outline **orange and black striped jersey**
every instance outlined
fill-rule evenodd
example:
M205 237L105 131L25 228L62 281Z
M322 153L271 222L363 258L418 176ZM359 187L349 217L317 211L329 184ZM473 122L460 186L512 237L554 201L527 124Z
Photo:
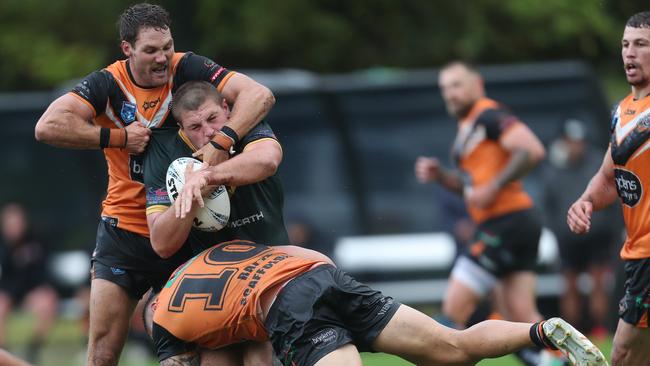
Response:
M76 85L70 93L90 107L94 114L94 121L98 126L110 128L123 128L132 122L141 123L147 127L154 128L165 126L175 127L176 123L170 113L172 94L184 82L192 80L203 80L212 82L220 91L233 73L205 57L189 53L174 53L170 67L172 75L166 85L153 88L144 88L136 84L130 71L128 60L117 61L104 69L93 72ZM113 148L105 148L104 153L107 162L109 179L106 197L102 204L102 215L116 221L119 228L145 236L149 236L145 212L145 194L142 179L142 155L131 155L125 149Z
M501 146L499 140L512 127L523 122L495 101L487 98L480 98L472 107L466 117L459 121L458 132L452 150L453 157L467 180L466 185L477 186L487 183L496 177L506 166L510 158L510 153ZM488 219L509 213L530 208L533 206L532 200L524 190L520 179L509 183L499 191L492 205L482 208L468 206L469 213L475 222L480 223Z
M194 349L197 346L213 349L246 340L263 341L269 338L263 323L260 298L265 291L283 284L302 273L306 272L320 262L291 256L275 248L246 241L231 241L219 244L195 256L175 272L160 292L155 311L152 335L160 360Z
M650 258L650 200L646 195L647 190L650 189L650 128L650 96L636 101L631 94L620 102L613 113L610 144L611 154L614 164L614 172L617 191L622 204L623 214L627 232L627 238L620 253L622 259Z

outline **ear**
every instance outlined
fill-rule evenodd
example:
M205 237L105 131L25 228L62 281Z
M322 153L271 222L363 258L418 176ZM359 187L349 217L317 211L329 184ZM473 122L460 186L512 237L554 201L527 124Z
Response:
M124 40L122 40L120 44L120 47L122 51L127 58L130 57L133 52L133 50L132 45L128 42Z
M229 106L225 98L222 98L221 106L224 111L228 116L230 112Z

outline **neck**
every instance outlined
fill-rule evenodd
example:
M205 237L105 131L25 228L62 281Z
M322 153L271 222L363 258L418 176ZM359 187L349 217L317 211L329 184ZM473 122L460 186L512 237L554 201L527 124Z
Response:
M638 100L644 98L649 95L650 95L650 85L646 84L647 85L639 86L634 86L634 85L631 87L634 100Z

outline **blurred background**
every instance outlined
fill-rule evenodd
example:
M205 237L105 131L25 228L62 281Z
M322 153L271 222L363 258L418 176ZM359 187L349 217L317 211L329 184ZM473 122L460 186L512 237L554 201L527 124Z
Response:
M282 142L285 156L280 171L284 186L286 219L293 241L329 253L345 268L405 302L435 313L457 247L467 236L461 202L434 186L417 183L412 168L417 155L436 156L447 163L457 124L447 114L437 86L437 69L453 58L473 61L485 78L487 95L509 106L547 144L548 160L525 179L526 189L545 212L547 229L540 252L540 308L545 315L558 315L565 285L560 274L558 232L568 204L557 197L557 190L581 192L593 172L581 178L556 173L571 162L569 141L580 140L591 153L601 158L608 141L610 107L629 92L621 67L620 40L627 17L645 9L643 1L565 0L479 0L460 2L413 0L335 1L188 0L184 1L155 1L170 11L176 50L200 53L231 69L246 73L273 90L278 101L267 119ZM60 150L34 141L34 123L52 100L69 90L78 79L121 58L115 25L118 15L134 1L64 0L1 0L0 9L0 124L5 132L5 142L0 145L4 173L0 185L0 204L18 203L26 213L25 233L43 247L43 272L60 300L44 299L57 309L55 324L47 339L42 365L67 365L82 361L85 342L83 330L84 290L101 204L106 191L106 167L101 151ZM598 245L609 246L612 258L604 279L612 300L606 327L612 332L621 283L616 282L620 262L617 253L623 237L618 209L607 214L613 234ZM29 353L27 329L38 319L20 308L9 318L5 344L13 353ZM149 354L130 345L123 358L125 364L141 364L139 353L149 363ZM594 282L588 273L578 280L581 296L587 297ZM580 325L588 333L593 325L586 306ZM399 364L397 360L367 359L367 365ZM4 247L11 241L4 233ZM579 127L566 127L576 120Z

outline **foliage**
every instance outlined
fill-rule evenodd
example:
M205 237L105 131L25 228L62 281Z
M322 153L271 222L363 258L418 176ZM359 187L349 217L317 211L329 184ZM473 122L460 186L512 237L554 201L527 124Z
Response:
M193 50L232 68L256 68L260 69L297 68L330 73L380 66L411 68L416 67L435 67L455 58L468 59L478 63L497 63L572 58L586 59L596 66L617 62L617 46L624 22L629 15L642 9L643 4L637 1L591 0L479 0L455 2L416 0L356 0L287 0L276 2L257 0L241 0L236 3L210 0L166 1L159 2L170 11L177 50ZM53 1L37 0L3 0L0 4L0 68L3 72L0 90L18 90L53 87L70 78L80 77L93 70L107 65L120 55L117 45L116 18L131 1L71 0Z

